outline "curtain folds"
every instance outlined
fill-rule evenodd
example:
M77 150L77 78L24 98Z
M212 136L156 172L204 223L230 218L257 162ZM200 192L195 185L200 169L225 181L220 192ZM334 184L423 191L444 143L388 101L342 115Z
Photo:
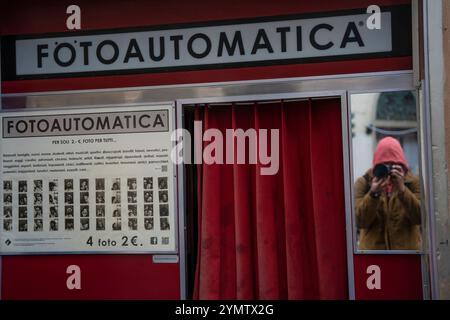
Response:
M195 119L203 122L203 130L216 127L225 135L225 129L269 129L267 138L270 142L270 129L279 129L279 172L274 175L260 175L261 164L198 164L198 252L194 294L195 299L347 299L347 271L341 122L340 99L332 99L293 101L226 106L196 106Z

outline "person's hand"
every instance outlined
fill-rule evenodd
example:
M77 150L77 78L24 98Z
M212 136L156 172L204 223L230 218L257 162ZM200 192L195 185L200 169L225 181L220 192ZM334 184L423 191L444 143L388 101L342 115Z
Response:
M382 191L387 184L389 179L390 178L384 178L380 179L376 177L375 176L372 180L371 185L370 192L374 193L378 193Z
M393 184L400 192L404 192L405 190L405 186L404 182L405 172L402 166L400 165L394 165L392 166L391 175L391 179L393 183Z

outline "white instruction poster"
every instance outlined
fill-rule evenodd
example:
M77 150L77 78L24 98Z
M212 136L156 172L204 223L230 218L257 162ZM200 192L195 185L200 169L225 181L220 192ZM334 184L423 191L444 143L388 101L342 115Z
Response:
M115 253L162 252L176 252L176 198L174 184L174 169L169 155L172 149L171 134L173 127L173 107L169 105L153 106L42 111L2 112L0 122L2 135L1 144L0 254L107 252Z

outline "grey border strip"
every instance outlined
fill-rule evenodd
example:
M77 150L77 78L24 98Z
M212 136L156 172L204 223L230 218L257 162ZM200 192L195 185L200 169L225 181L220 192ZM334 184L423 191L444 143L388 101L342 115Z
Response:
M418 132L420 159L421 164L419 169L420 169L421 182L422 198L421 204L423 213L422 216L422 231L423 235L422 248L425 253L421 257L422 286L423 298L425 300L430 300L431 296L430 279L430 259L429 244L431 235L430 234L430 227L428 223L428 217L433 213L428 209L428 205L426 199L431 196L426 188L426 168L425 153L429 152L423 143L425 134L424 130L422 130L424 121L423 116L423 105L421 79L421 69L420 65L421 61L421 49L420 36L421 18L420 14L421 0L412 0L411 7L412 21L412 54L413 60L414 82L416 98L418 121L420 128Z
M178 243L179 249L179 261L180 283L180 300L186 300L188 295L187 288L187 266L186 261L187 257L186 244L186 225L185 192L185 182L184 163L175 166L175 168L177 175L177 179L176 181L177 185L178 223L178 235L179 239ZM175 129L183 128L183 118L182 120L183 111L182 107L177 100L174 106L174 114L176 118L175 125Z
M77 90L51 91L3 94L1 98L23 97L52 95L52 96L94 93L98 94L111 93L118 93L131 92L130 98L140 92L150 90L171 89L182 89L189 88L194 89L198 87L207 87L209 88L226 87L254 84L256 85L288 83L293 82L303 82L308 83L320 81L326 81L342 79L342 80L356 78L360 79L384 76L389 77L413 75L413 70L399 70L395 71L371 72L362 73L342 74L315 76L280 78L270 79L248 80L218 82L200 83L166 85L144 86L99 89ZM389 87L384 84L383 87Z
M0 300L2 300L2 291L3 285L2 280L3 276L2 263L3 265L2 257L0 254ZM1 71L1 67L0 69L0 113L2 110L2 98L1 100L2 95L1 88L2 80ZM1 65L1 53L0 55L0 67ZM0 226L0 232L2 232L2 226ZM1 41L0 43L0 53L1 51ZM0 147L1 149L1 144Z
M436 0L431 1L425 0L423 3L423 22L424 70L424 80L423 93L424 97L423 116L424 114L423 124L425 133L424 137L425 141L425 145L428 145L428 149L426 153L426 169L427 183L429 187L429 197L428 206L430 214L429 217L430 241L429 245L430 255L430 264L431 270L430 274L431 282L431 295L432 299L439 299L440 294L439 289L439 276L437 262L436 221L435 221L437 213L433 199L435 195L433 176L434 172L433 154L431 147L433 142L431 130L432 118L431 104L430 71L430 37L438 37L442 34L430 35L430 8L431 2L435 2Z
M353 250L354 246L353 233L354 228L353 225L353 212L352 208L353 204L352 197L352 177L350 172L351 170L351 152L349 147L350 133L350 125L349 121L351 113L347 91L341 97L341 111L342 133L342 143L344 183L345 192L344 194L345 198L346 236L347 263L348 281L349 286L348 291L350 300L355 300L356 297L354 266L354 254Z
M218 97L303 92L323 92L333 90L350 90L361 91L386 90L390 88L399 86L412 87L412 71L401 71L399 72L390 72L326 76L307 78L300 78L233 82L227 83L210 83L190 85L170 86L160 86L140 88L122 88L118 90L96 90L56 92L17 94L6 94L2 95L3 106L12 109L26 108L36 109L72 108L86 106L96 107L101 106L136 105L140 104L208 97Z

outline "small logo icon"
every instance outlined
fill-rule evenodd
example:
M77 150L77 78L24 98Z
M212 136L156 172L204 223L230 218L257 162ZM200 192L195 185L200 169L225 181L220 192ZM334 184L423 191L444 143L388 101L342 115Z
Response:
M11 242L8 238L5 242L5 243L8 247L11 243Z

